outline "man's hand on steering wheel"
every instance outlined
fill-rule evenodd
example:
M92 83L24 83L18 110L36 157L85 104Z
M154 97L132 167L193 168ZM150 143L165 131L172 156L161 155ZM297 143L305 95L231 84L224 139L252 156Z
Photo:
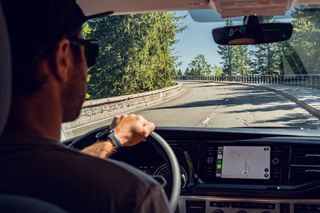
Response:
M140 115L131 114L127 115L120 115L115 117L112 122L111 127L115 132L116 135L119 139L123 147L124 146L132 146L137 144L150 135L153 130L155 129L155 125L153 123L149 122L142 116Z
M170 206L173 212L175 210L177 205L181 187L181 176L180 171L179 164L174 152L169 145L161 136L154 132L154 124L146 121L142 116L132 115L123 115L121 116L117 116L114 120L111 127L113 127L117 134L121 134L118 136L122 141L122 146L132 146L138 143L142 140L150 135L150 144L154 147L156 152L163 157L165 161L168 166L169 175L168 180L171 183L169 188L166 189L166 193L169 199ZM94 143L96 139L98 134L102 132L108 131L108 127L100 127L79 137L72 142L69 146L74 149L81 149L85 146L84 152L100 157L104 157L108 156L107 153L110 153L108 149L112 148L112 142L102 141L103 142Z
M127 146L133 146L137 144L147 137L151 134L155 128L155 126L153 123L149 122L141 115L130 114L128 115L119 115L114 118L110 127L114 130L115 135L120 141L122 147ZM82 150L85 153L98 157L105 158L110 156L116 149L110 139L100 140L96 143L90 146L89 146Z

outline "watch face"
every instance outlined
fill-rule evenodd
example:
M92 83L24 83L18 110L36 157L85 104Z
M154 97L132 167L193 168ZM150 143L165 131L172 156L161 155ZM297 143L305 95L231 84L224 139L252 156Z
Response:
M97 133L96 135L96 139L102 139L102 137L106 137L109 133L110 135L110 130L104 130L102 131Z

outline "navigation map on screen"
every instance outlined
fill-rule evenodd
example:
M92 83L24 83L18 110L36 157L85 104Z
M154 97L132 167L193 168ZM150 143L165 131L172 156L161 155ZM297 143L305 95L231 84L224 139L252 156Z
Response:
M270 147L266 146L219 146L218 149L217 156L216 177L219 178L249 179L270 179Z

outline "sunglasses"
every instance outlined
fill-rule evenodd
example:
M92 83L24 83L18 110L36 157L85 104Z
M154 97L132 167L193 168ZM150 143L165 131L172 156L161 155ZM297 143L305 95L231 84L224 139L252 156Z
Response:
M74 45L79 45L77 46L83 45L85 48L85 54L88 67L90 68L96 64L99 53L99 42L96 40L86 39L82 39L78 38L76 39L69 39L70 43Z

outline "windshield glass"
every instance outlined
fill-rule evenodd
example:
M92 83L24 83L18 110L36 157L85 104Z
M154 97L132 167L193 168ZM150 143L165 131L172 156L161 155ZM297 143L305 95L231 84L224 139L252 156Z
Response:
M63 124L63 139L75 137L96 128L110 124L115 114L134 113L142 115L159 126L207 127L214 128L249 127L286 127L305 130L318 128L318 110L320 110L320 78L319 73L320 57L320 10L314 6L301 5L291 10L288 16L278 19L271 17L264 17L265 22L275 23L280 22L290 22L294 26L292 38L286 42L258 45L222 46L214 43L211 32L213 28L243 24L242 22L226 19L221 22L202 23L193 21L187 11L153 13L106 17L87 22L83 28L84 37L100 41L100 55L96 65L89 70L87 100L84 104L80 118L74 122Z

